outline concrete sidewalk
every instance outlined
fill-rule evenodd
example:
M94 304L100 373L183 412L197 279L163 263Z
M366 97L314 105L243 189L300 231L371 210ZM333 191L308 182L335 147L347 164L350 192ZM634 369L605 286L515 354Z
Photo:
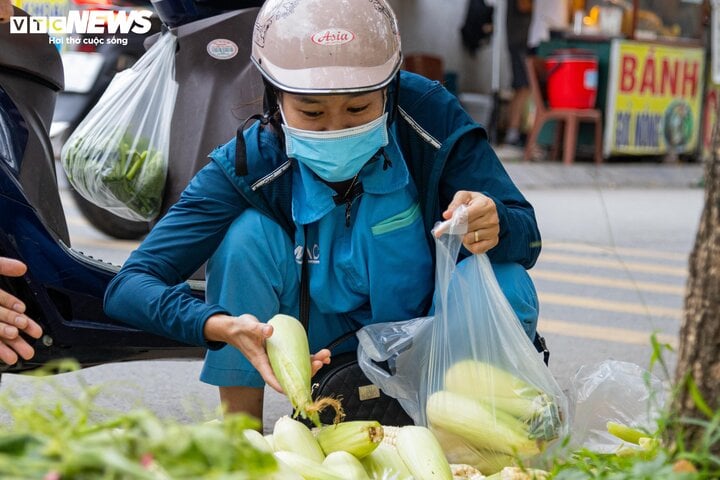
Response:
M701 163L668 163L639 160L631 163L623 163L610 160L598 166L589 161L584 160L567 166L557 161L526 162L522 161L522 149L501 146L494 147L505 168L521 190L528 189L561 188L662 188L674 189L691 188L702 188L702 180L705 166Z

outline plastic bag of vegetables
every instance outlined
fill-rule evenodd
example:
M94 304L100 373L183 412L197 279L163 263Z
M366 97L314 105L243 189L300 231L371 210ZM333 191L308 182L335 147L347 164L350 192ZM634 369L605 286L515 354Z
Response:
M518 462L526 464L568 433L567 399L528 337L498 283L487 255L474 255L456 263L462 244L462 235L467 232L467 213L460 208L451 220L436 227L436 231L444 232L436 241L436 275L433 319L423 318L412 320L398 328L397 324L378 324L362 328L359 334L359 362L369 379L390 395L396 395L417 424L428 426L436 435L450 462L472 465L488 476ZM390 372L377 366L379 362L388 362ZM410 339L402 339L402 332L408 332Z
M72 186L84 197L96 205L128 220L149 221L159 214L166 180L171 122L178 85L174 80L176 37L170 33L164 33L158 40L132 67L117 74L97 103L65 143L61 152L62 165Z

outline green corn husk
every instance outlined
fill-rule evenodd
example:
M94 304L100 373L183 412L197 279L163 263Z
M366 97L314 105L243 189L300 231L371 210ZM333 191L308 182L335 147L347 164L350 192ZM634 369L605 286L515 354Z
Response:
M359 421L353 421L343 422L333 425L324 426L315 433L315 437L326 455L338 451L346 451L358 458L362 458L372 453L382 441L384 436L384 430L381 424L376 421Z

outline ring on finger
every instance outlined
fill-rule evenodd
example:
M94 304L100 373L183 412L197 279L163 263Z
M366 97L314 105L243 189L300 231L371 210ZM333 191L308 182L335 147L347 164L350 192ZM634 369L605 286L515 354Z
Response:
M479 241L478 231L476 229L474 232L474 237L475 243L478 243Z

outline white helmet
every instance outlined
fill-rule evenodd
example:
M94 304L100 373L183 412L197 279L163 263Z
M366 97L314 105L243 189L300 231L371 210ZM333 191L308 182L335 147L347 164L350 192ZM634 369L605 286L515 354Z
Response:
M385 0L268 0L259 12L255 23L251 58L267 81L280 90L299 94L348 93L376 90L390 83L399 70L402 59L399 33L395 14Z

